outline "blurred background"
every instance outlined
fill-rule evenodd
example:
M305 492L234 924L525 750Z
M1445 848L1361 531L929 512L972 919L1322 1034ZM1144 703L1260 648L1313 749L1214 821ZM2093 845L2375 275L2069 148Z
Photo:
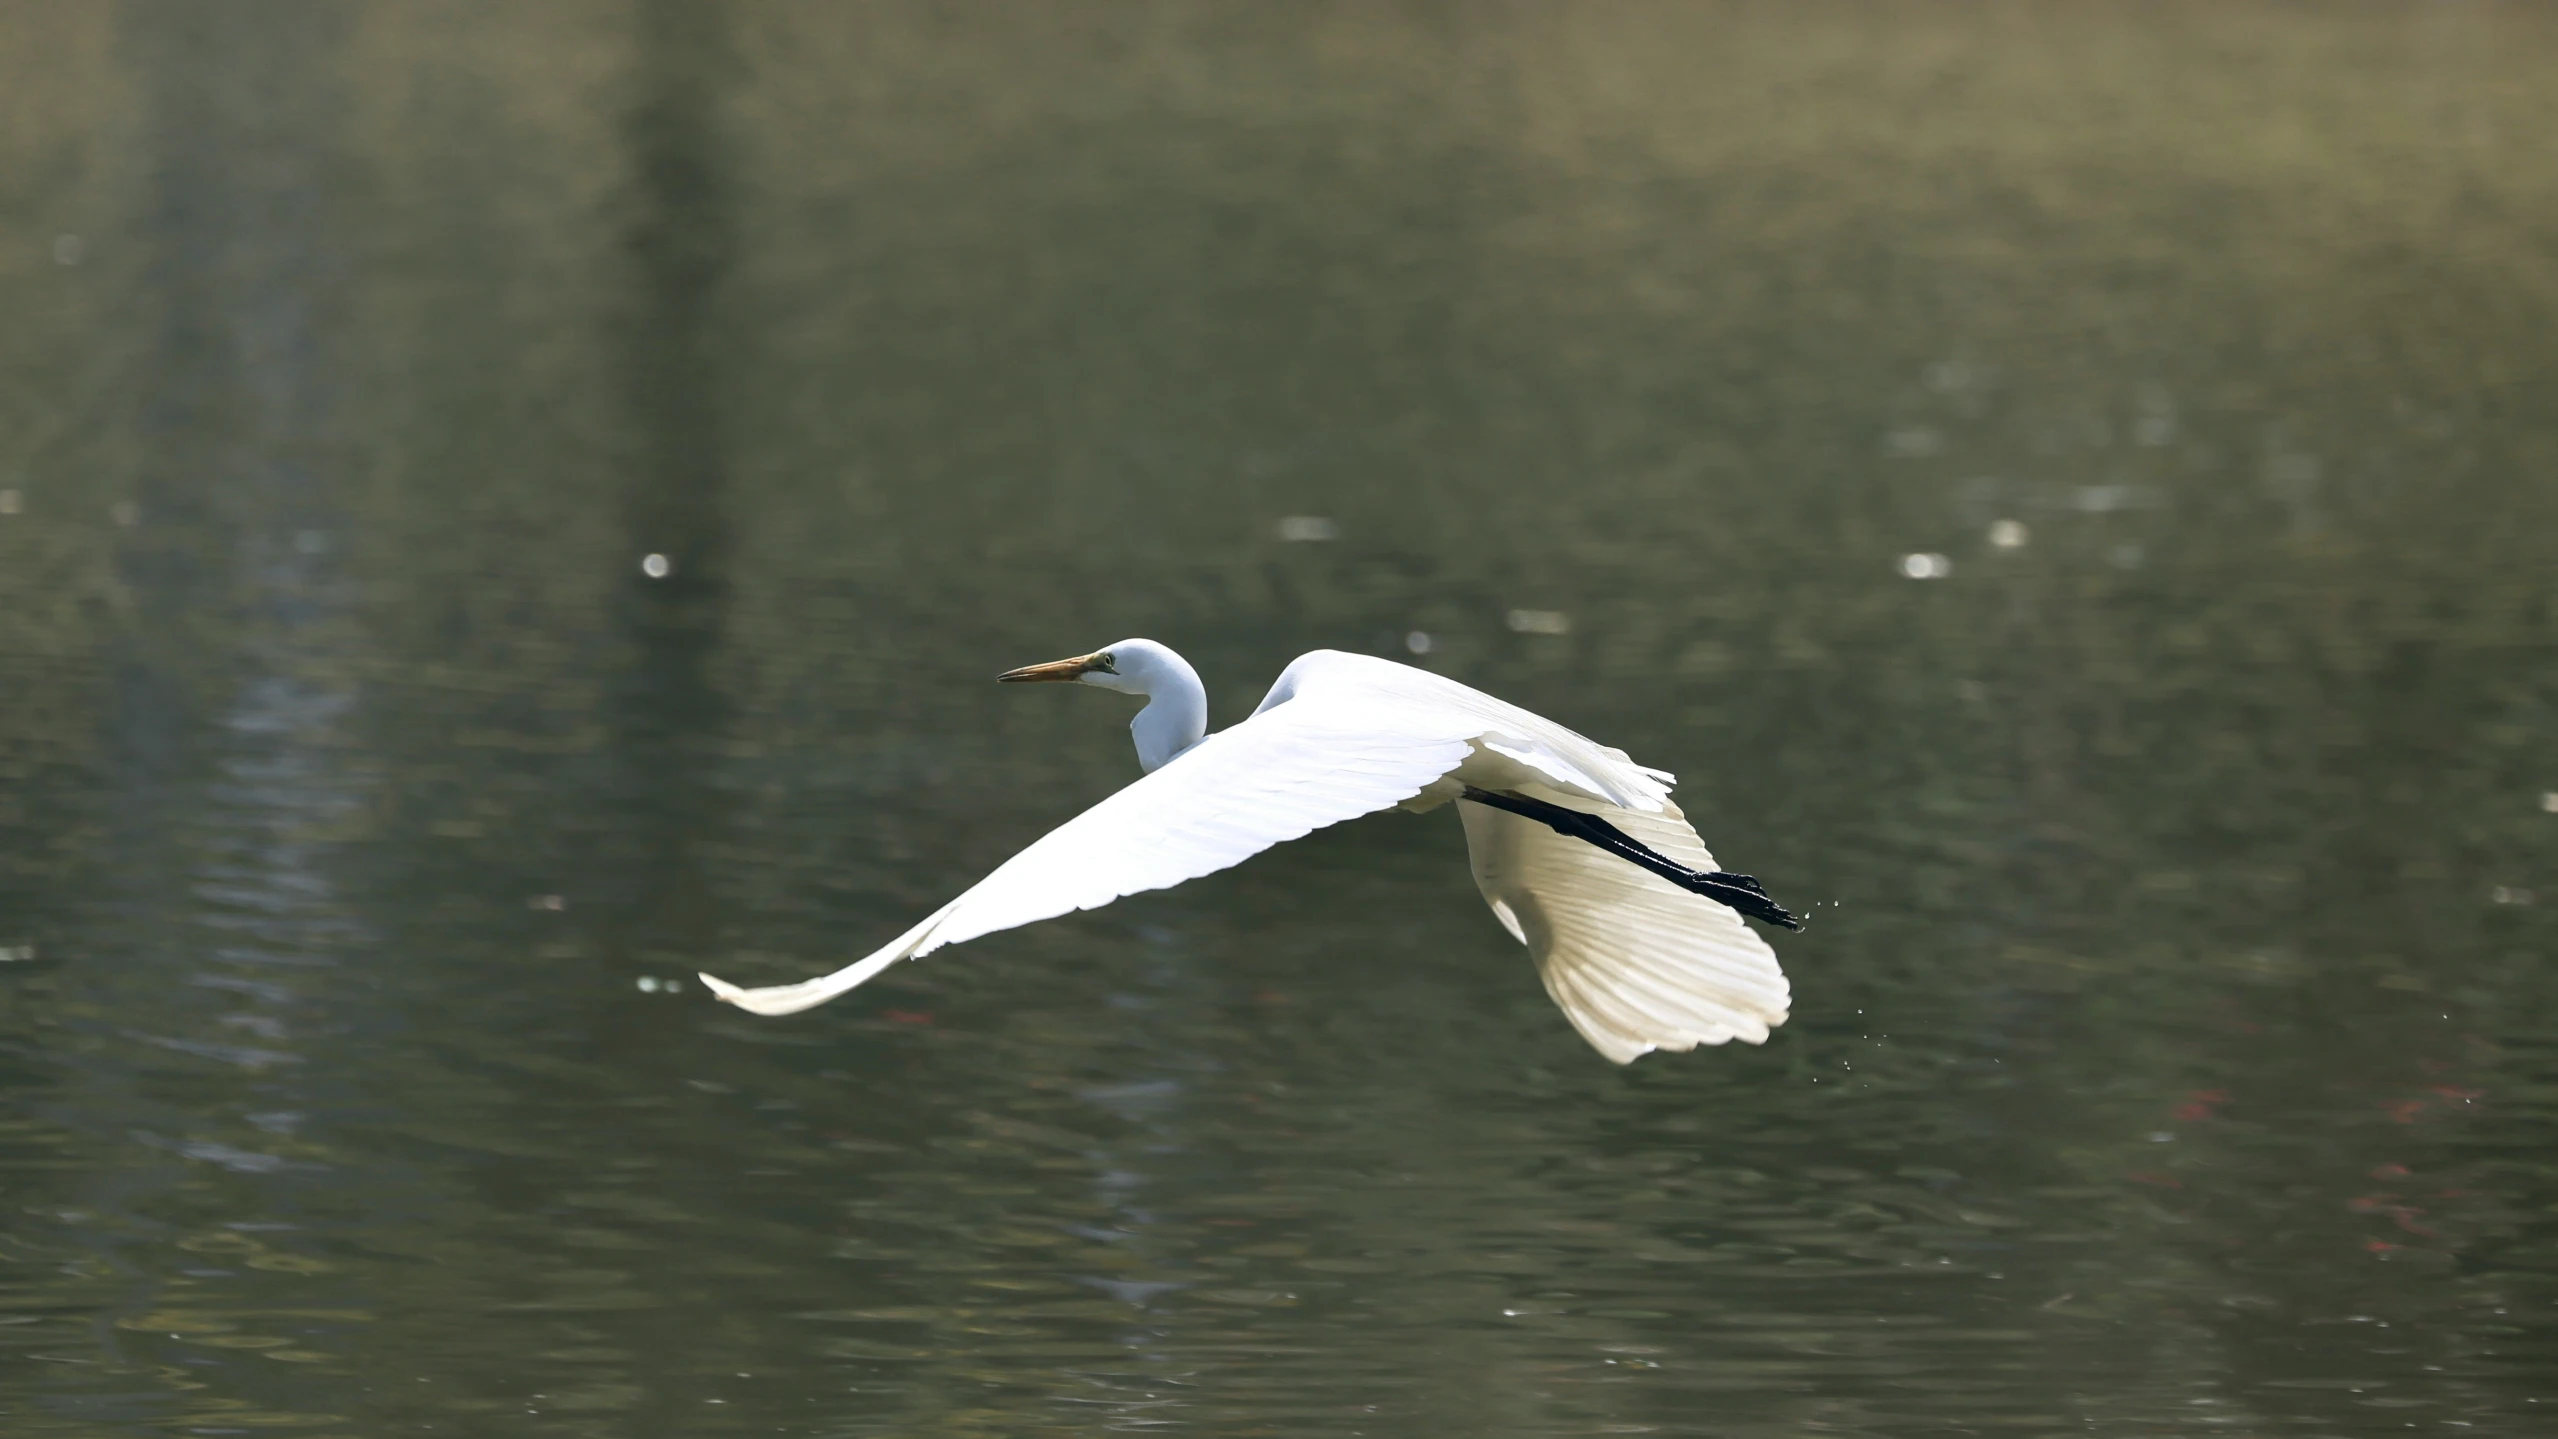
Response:
M0 7L0 1408L11 1434L1920 1434L2541 1435L2558 1420L2558 758L2558 16L2536 5L816 4L807 0L125 4ZM1228 724L1305 648L1391 654L1499 693L1668 767L1716 854L1813 917L1780 943L1798 1008L1770 1044L1608 1065L1577 1039L1472 891L1455 822L1390 816L1326 832L1211 880L945 952L787 1022L717 1008L691 972L767 984L836 968L1135 773L1120 700L993 686L995 672L1139 634L1187 652Z

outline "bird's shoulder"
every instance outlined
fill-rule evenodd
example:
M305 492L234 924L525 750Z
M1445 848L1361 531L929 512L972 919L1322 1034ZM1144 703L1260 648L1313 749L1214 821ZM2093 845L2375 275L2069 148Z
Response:
M1468 738L1516 759L1573 792L1614 805L1647 812L1665 809L1675 778L1667 772L1639 764L1623 751L1598 743L1560 723L1440 674L1374 656L1320 649L1300 656L1288 666L1248 723L1286 723L1289 714L1417 736Z
M1320 648L1301 655L1283 670L1255 712L1256 716L1301 698L1354 700L1363 698L1392 699L1450 698L1461 696L1491 699L1460 683L1428 671L1375 656Z

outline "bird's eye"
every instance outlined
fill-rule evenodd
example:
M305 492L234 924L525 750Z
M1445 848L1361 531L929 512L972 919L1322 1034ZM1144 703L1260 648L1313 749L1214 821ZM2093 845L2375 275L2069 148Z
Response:
M1116 674L1115 657L1106 652L1097 657L1097 667L1104 672Z

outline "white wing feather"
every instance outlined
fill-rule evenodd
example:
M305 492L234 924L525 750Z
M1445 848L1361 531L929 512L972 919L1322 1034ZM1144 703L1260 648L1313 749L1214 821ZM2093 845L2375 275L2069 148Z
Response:
M1736 1039L1760 1044L1787 1016L1791 990L1769 945L1732 910L1532 820L1481 805L1460 805L1477 885L1506 929L1528 946L1549 994L1590 1044L1619 1065L1655 1049L1681 1051ZM1610 809L1552 790L1529 795L1579 810L1599 812L1625 833L1693 869L1717 868L1700 839L1674 806L1655 813Z
M749 990L702 974L717 996L762 1015L791 1014L842 994L896 962L940 947L1214 873L1286 840L1412 799L1465 761L1473 750L1464 717L1355 696L1306 696L1218 733L1044 836L888 946L837 973L797 984Z

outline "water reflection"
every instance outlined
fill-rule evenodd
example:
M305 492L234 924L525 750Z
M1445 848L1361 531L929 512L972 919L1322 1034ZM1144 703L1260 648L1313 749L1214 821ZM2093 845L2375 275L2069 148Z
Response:
M68 1287L54 1311L88 1335L51 1334L25 1398L65 1424L149 1424L212 1411L252 1425L324 1416L343 1396L325 1375L209 1387L201 1376L246 1360L283 1372L328 1363L332 1335L367 1317L368 1303L324 1257L309 1221L345 1187L326 1129L349 1106L348 1076L315 1059L313 1037L363 1031L387 1020L336 974L374 955L376 933L342 891L342 851L363 825L368 761L345 747L351 587L328 554L344 498L331 481L349 460L336 328L342 271L323 203L328 157L298 139L300 127L325 123L335 97L301 77L339 42L327 23L256 39L171 13L134 55L151 185L115 268L149 315L116 415L139 439L127 497L106 508L125 623L98 656L113 676L102 729L101 845L78 860L99 905L58 915L62 970L33 978L66 1042L42 1046L51 1083L35 1110L63 1147L25 1199ZM272 88L275 130L237 112L214 80L222 75Z
M717 679L730 599L727 454L719 299L734 245L718 132L718 87L728 65L724 12L715 7L663 0L637 14L635 96L627 123L632 180L627 248L633 309L620 336L631 447L623 506L631 566L620 578L619 620L626 660L605 694L613 773L600 788L623 813L609 820L608 866L588 876L581 897L610 905L608 950L624 963L686 974L686 957L717 951L720 913L701 855L726 835L732 799L718 772L732 704Z
M1921 1433L1962 1428L2534 1432L2550 1356L2550 818L2547 389L2544 25L2510 12L2078 15L2027 28L1932 12L1047 11L992 25L923 8L558 3L493 12L129 6L15 19L11 259L0 505L0 948L0 964L1 1398L16 1431L625 1432ZM1178 643L1231 720L1293 653L1323 643L1405 656L1571 719L1673 769L1719 853L1823 903L1785 951L1803 1006L1768 1048L1613 1069L1590 1059L1468 888L1455 826L1394 816L1321 834L1217 879L950 951L787 1024L708 1007L690 972L780 980L860 952L1131 772L1121 715L998 691L996 670L1129 632Z

